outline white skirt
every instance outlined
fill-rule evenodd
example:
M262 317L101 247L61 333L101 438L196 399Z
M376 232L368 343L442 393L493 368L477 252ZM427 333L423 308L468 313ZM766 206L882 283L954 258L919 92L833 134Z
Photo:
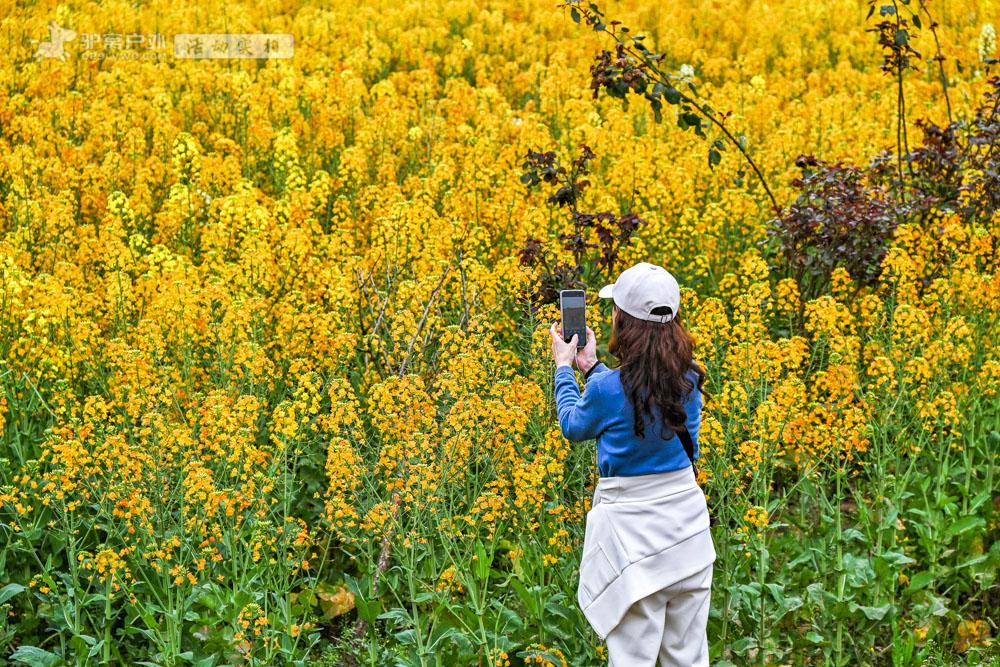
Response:
M594 493L593 505L587 516L578 590L578 602L595 632L603 639L615 628L633 603L702 570L715 561L716 555L710 532L707 504L703 492L696 482L692 467L687 467L676 471L638 476L600 477Z

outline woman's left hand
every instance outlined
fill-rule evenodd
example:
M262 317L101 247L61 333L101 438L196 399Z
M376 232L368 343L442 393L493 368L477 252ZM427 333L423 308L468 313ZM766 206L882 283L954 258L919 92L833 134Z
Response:
M567 365L571 366L577 354L577 334L574 334L569 342L564 341L561 332L561 327L557 328L557 323L553 322L550 328L550 333L552 340L552 351L554 360L556 366Z
M584 347L578 349L575 358L577 368L582 372L586 373L598 362L596 346L596 337L594 332L590 327L586 327L586 335L587 339Z

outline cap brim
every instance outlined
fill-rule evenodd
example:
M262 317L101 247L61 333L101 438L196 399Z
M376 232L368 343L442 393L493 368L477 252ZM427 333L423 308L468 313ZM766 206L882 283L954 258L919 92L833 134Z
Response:
M597 295L601 298L612 298L612 290L614 286L613 284L609 284L600 289Z

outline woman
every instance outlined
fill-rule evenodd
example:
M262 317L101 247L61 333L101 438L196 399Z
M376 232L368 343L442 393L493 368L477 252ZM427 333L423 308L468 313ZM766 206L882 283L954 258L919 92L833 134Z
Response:
M692 341L678 318L680 295L676 280L661 267L643 262L624 271L613 285L604 286L598 296L613 299L613 329L608 349L621 363L613 371L597 360L595 333L588 327L586 346L578 351L576 334L566 343L554 325L550 328L555 365L555 397L562 434L571 441L596 439L599 479L587 518L577 599L591 625L606 643L611 667L634 667L662 665L708 666L707 624L715 549L710 535L707 505L694 473L704 374L692 358ZM573 361L585 375L585 390L582 397L571 365Z

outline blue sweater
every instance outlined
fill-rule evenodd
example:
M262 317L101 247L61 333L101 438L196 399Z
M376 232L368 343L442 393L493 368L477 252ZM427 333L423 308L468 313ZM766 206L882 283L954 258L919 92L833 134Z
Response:
M675 434L668 439L662 439L658 407L653 406L654 422L646 421L644 438L638 439L634 430L635 419L633 407L624 390L618 369L609 369L600 361L587 379L582 397L572 366L558 365L555 370L555 398L560 426L564 436L571 441L597 440L597 460L600 477L633 476L677 470L692 465L680 440ZM684 406L687 416L686 425L693 441L695 458L699 458L698 435L701 419L702 396L697 387L697 375L692 368L687 377L696 385L686 399ZM664 431L671 432L668 426Z

